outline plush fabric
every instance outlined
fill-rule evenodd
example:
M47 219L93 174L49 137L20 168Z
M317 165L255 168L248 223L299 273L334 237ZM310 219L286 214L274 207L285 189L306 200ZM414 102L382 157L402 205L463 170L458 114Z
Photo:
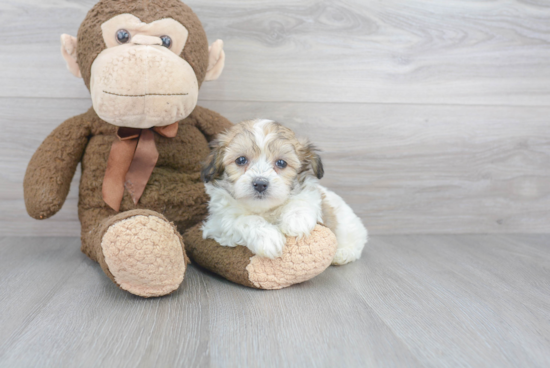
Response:
M93 78L91 94L94 110L104 120L114 125L128 127L145 129L169 125L188 116L198 103L199 86L194 70L187 62L167 48L153 44L160 37L144 40L152 44L138 45L140 34L132 38L132 43L110 48L100 54L92 66L92 72Z
M318 275L329 267L336 252L337 244L335 235L325 226L317 225L313 232L308 238L300 239L289 237L285 246L282 257L274 259L265 258L256 256L247 248L242 246L232 247L222 247L215 241L211 239L203 239L201 228L202 224L198 224L184 233L183 237L186 245L186 251L193 261L203 267L231 281L250 287L261 289L280 289L288 286L306 281Z
M209 81L216 80L220 76L225 65L225 53L223 49L223 41L218 39L209 48L209 60L207 72L205 77L205 81Z
M117 138L112 145L108 161L102 189L104 201L114 210L118 211L125 189L129 192L135 204L137 204L147 184L158 159L158 152L155 145L154 138L154 132L164 137L171 138L176 137L179 124L176 122L171 125L163 127L156 127L152 129L118 128L117 133Z
M101 25L115 16L128 13L137 16L142 22L149 23L164 18L172 18L185 26L189 33L186 45L181 55L191 66L195 72L199 85L203 82L208 65L208 44L206 35L199 19L189 7L179 0L102 0L91 9L78 31L78 46L77 59L86 86L90 89L91 65L96 58L106 47L103 37L96 37L102 34Z
M50 134L35 153L28 166L24 182L25 201L28 213L34 218L45 219L55 214L64 203L77 165L82 161L82 174L79 199L79 216L82 226L82 251L97 261L94 251L94 243L89 235L103 220L116 214L102 199L102 184L112 143L115 138L117 127L102 121L91 108L87 113L72 118L63 123ZM189 117L180 122L176 137L167 139L155 133L155 141L159 156L157 164L137 205L135 205L129 193L125 190L120 209L121 212L136 209L150 209L162 214L170 221L174 222L181 232L203 220L207 212L207 197L200 176L201 163L209 152L208 142L218 133L230 126L230 122L217 113L198 106Z
M122 289L143 297L154 297L168 294L176 290L183 280L188 260L185 254L182 238L173 224L169 223L165 217L152 211L142 210L133 210L114 216L103 221L99 230L94 234L98 261L108 276Z
M86 114L69 119L58 127L47 137L34 154L27 168L24 180L24 197L27 211L32 218L39 219L45 219L50 217L60 210L68 194L73 176L85 150L91 130L88 122L93 115L91 110Z
M178 55L180 55L187 41L189 34L188 30L180 23L170 18L161 19L150 23L145 23L135 16L130 14L121 14L109 20L102 25L103 37L105 43L107 47L120 46L114 36L119 29L124 29L132 34L138 32L142 34L147 38L152 35L154 40L160 44L161 40L153 36L157 35L166 34L171 36L172 43L169 49ZM136 36L131 37L134 41ZM138 41L137 43L143 43Z
M61 51L62 55L65 60L67 64L67 68L75 77L82 78L77 61L77 38L66 34L61 35L61 44L62 42Z

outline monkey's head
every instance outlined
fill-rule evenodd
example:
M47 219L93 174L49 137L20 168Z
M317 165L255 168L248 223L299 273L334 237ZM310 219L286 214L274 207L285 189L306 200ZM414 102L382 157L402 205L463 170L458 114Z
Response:
M113 125L145 129L155 126L166 126L185 118L192 112L197 103L199 88L203 81L217 80L223 69L225 58L222 41L218 40L209 48L204 30L198 18L190 8L179 0L101 0L89 12L80 27L77 38L65 34L61 36L62 45L61 49L69 70L76 76L82 78L91 93L93 106L99 117Z

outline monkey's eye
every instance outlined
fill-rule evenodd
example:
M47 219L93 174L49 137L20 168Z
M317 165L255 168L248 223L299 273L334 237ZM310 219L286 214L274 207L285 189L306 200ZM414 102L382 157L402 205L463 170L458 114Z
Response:
M276 162L276 166L280 168L281 169L283 169L287 167L287 162L283 160L279 160Z
M116 36L117 41L121 44L127 43L130 39L130 34L127 30L123 29L121 29L117 31Z
M160 37L162 41L163 44L161 45L167 48L170 48L172 44L172 39L168 36L165 35Z
M248 162L247 158L243 156L242 156L238 158L237 158L235 162L236 162L237 165L242 166L246 165Z

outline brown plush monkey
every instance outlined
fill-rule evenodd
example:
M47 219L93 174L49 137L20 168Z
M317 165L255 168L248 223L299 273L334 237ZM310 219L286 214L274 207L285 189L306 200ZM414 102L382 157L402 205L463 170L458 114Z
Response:
M62 53L69 69L75 76L82 77L92 96L93 107L86 113L67 120L48 136L30 160L24 180L25 201L28 213L36 219L46 219L58 212L64 203L78 163L83 163L79 199L79 216L82 227L82 251L100 264L103 270L118 286L136 295L147 297L165 295L177 289L182 282L188 261L180 234L202 221L207 212L207 198L200 177L201 162L209 152L208 141L230 126L230 122L215 112L197 106L198 92L202 82L218 79L224 65L223 43L219 40L209 47L202 25L190 8L178 0L101 0L90 11L80 27L77 38L62 35ZM251 255L243 254L240 263L232 265L242 274L251 261ZM195 250L203 243L197 226L189 236ZM214 258L200 263L216 271L218 261ZM305 272L311 278L323 270ZM255 288L262 284L249 284Z

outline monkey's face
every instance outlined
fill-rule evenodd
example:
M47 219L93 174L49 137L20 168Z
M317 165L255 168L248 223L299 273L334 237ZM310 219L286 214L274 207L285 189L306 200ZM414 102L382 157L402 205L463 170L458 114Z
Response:
M147 24L130 14L123 14L110 19L101 26L106 49L100 53L92 64L90 86L93 105L98 116L104 120L118 126L147 129L154 126L166 126L187 117L193 110L197 103L199 86L195 73L187 61L179 56L184 49L188 36L188 31L183 25L172 19L163 19Z
M172 124L189 116L196 106L200 84L204 81L216 80L223 70L225 58L222 41L218 40L209 48L202 25L190 8L178 0L131 0L125 1L101 0L89 13L80 28L78 38L62 34L62 53L69 69L75 76L82 77L90 90L94 109L100 118L113 125L144 129Z

